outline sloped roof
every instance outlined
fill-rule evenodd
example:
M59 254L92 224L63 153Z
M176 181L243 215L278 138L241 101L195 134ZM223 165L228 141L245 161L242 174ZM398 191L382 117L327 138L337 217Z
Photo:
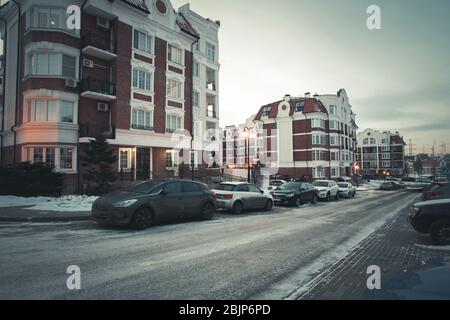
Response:
M325 107L319 99L313 98L292 98L289 103L290 105L290 115L293 115L295 113L295 109L297 104L303 101L305 102L303 109L303 113L313 113L317 112L328 113ZM276 118L278 114L278 106L283 101L278 101L273 103L262 106L255 118L255 120L261 120L265 107L272 107L268 116L270 118Z
M398 135L392 135L391 138L391 144L401 144L406 145L406 144L402 137Z
M196 31L189 22L184 16L183 14L179 13L176 20L177 25L179 26L182 31L196 38L200 38L199 34Z
M120 0L122 1L137 9L138 9L148 14L150 13L150 12L146 5L144 0Z

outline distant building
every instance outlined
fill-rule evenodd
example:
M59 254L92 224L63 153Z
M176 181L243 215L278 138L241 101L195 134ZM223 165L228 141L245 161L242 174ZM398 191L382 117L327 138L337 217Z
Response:
M357 135L358 148L357 151L357 159L360 166L360 173L367 175L381 175L385 172L395 176L402 176L406 174L405 148L406 144L398 132L393 133L388 131L381 132L381 131L371 129L367 129Z
M255 123L263 134L260 138L260 143L262 150L259 155L263 165L272 169L280 175L289 178L308 177L312 179L323 178L335 179L341 176L349 176L353 174L353 167L355 159L357 126L355 122L355 115L352 110L346 91L342 89L335 94L327 95L316 95L312 96L307 92L304 97L293 97L286 95L283 100L275 102L262 106L255 118Z

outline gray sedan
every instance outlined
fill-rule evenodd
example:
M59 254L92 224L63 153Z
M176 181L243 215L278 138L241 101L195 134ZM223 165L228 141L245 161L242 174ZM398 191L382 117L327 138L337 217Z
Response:
M260 189L254 184L239 182L228 182L224 183L221 183L217 189L212 190L216 196L217 207L219 208L231 210L235 214L240 214L243 210L256 209L263 209L269 212L273 207L273 199L271 194Z
M123 191L112 193L101 197L95 201L92 207L92 219L100 224L113 225L129 225L137 229L145 229L157 222L162 222L186 219L212 219L215 209L215 201L212 193L206 185L197 182L176 180L150 180L150 181L135 185Z

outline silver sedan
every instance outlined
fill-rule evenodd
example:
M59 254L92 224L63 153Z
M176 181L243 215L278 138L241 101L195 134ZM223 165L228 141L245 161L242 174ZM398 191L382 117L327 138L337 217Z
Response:
M273 207L273 199L271 194L260 189L254 184L239 182L227 182L225 183L221 183L218 188L212 191L215 195L218 209L225 209L230 210L235 214L241 214L244 210L259 209L263 209L269 212Z

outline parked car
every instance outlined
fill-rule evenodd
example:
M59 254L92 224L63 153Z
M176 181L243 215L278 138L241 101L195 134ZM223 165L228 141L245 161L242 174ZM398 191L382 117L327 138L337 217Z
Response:
M309 202L315 204L318 199L318 193L312 184L304 182L287 182L279 187L275 190L271 192L273 198L276 205L290 205L299 206L305 203Z
M450 244L450 199L440 199L436 200L432 200L423 202L415 203L411 208L408 219L409 223L412 225L414 229L420 233L429 234L433 240L434 243L441 245Z
M436 183L430 187L425 189L423 192L422 200L425 201L435 199L446 198L450 198L450 184L446 184Z
M345 176L337 178L337 182L351 182L352 180L352 178Z
M285 183L287 182L287 181L279 179L273 179L275 180L270 180L268 190L273 190L279 187Z
M329 201L333 198L336 200L339 200L339 188L334 180L317 180L313 182L313 185L318 192L319 198L322 199Z
M216 196L217 208L230 210L235 214L241 214L244 210L255 209L263 209L267 211L272 210L274 202L271 194L262 190L253 184L242 182L227 182L225 183L221 183L217 189L212 190Z
M207 186L201 183L191 181L173 180L152 180L134 185L122 191L116 192L100 197L93 203L92 210L92 219L100 224L111 225L128 225L140 230L148 228L157 222L163 222L174 221L188 218L190 219L199 218L207 220L213 218L215 210L215 202L214 195Z
M340 197L351 198L355 197L356 191L357 190L355 186L352 183L348 182L338 182L337 185L338 185Z
M396 190L400 189L402 187L396 182L390 181L386 181L381 184L379 188L381 190L389 191Z

